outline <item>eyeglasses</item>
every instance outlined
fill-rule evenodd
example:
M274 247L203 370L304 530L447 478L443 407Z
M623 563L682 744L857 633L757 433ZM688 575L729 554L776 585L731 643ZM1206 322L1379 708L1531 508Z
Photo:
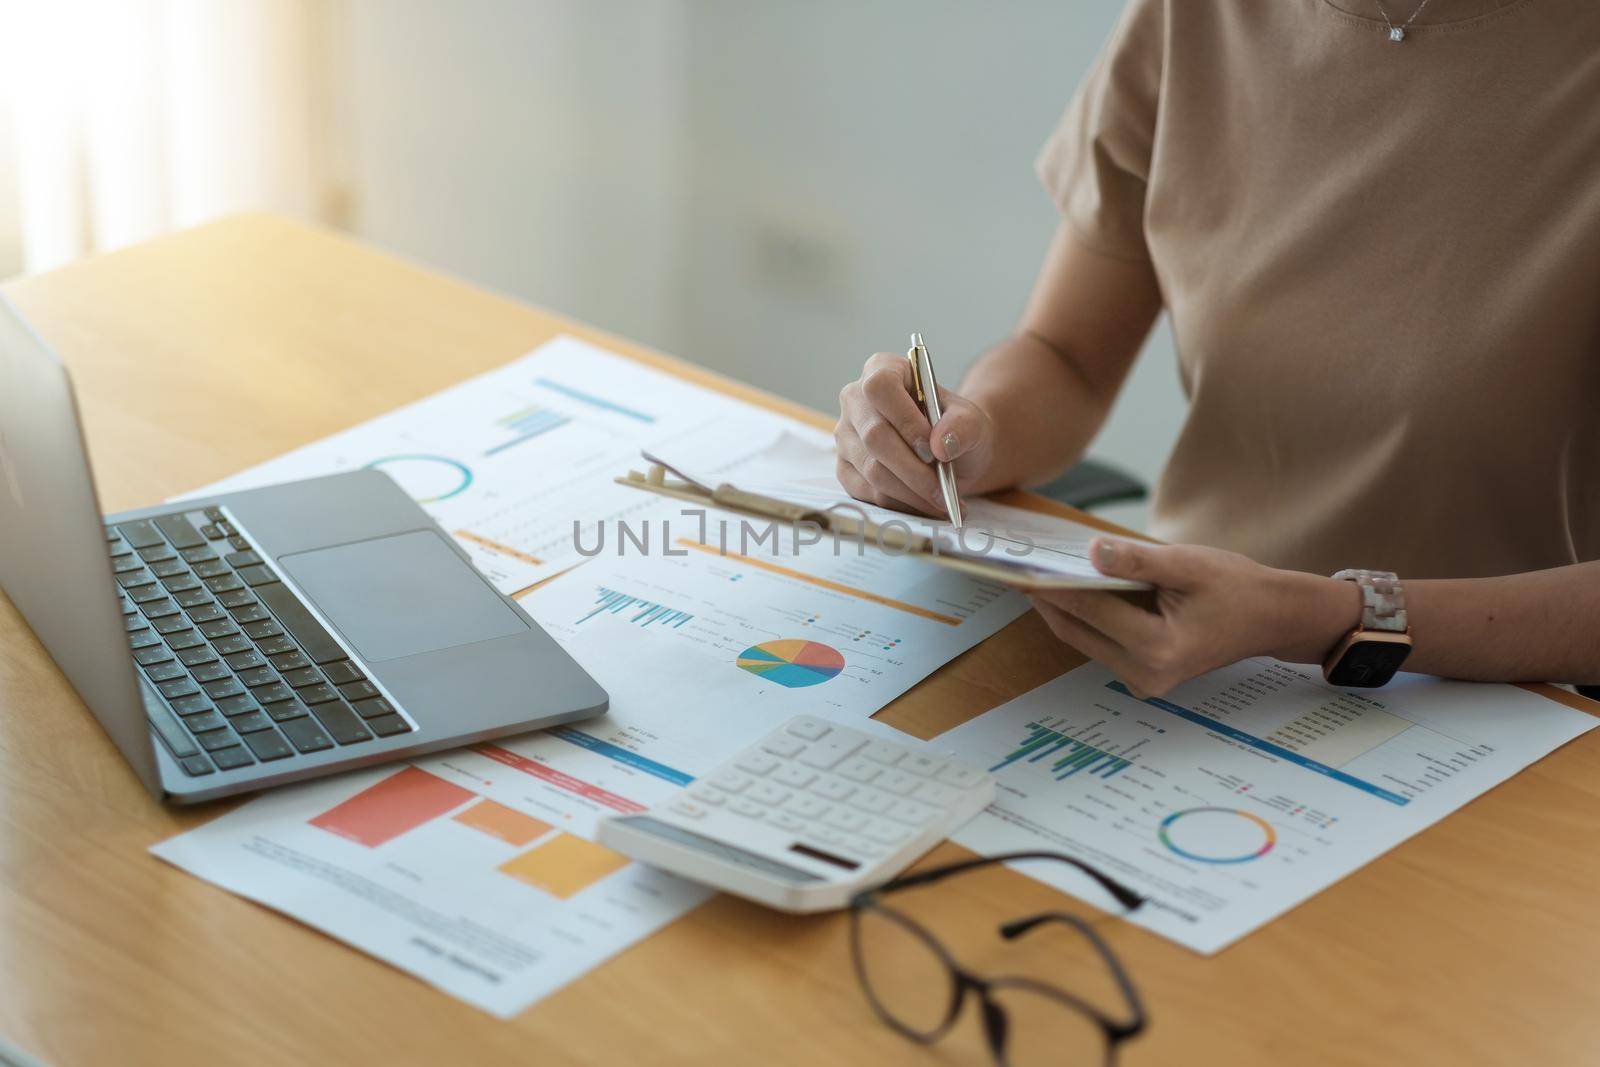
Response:
M907 875L856 895L851 902L852 953L858 978L873 1009L885 1023L909 1039L929 1046L951 1030L968 995L978 998L987 1042L997 1067L1029 1067L1034 1059L1054 1063L1113 1063L1118 1046L1144 1029L1147 1019L1143 1005L1123 966L1088 921L1066 912L1047 912L1003 923L997 930L1009 942L1044 926L1066 927L1087 942L1107 969L1127 1012L1117 1019L1069 990L1022 975L982 977L969 971L920 923L883 900L889 895L999 863L1030 860L1062 862L1083 872L1130 912L1145 903L1139 894L1085 863L1060 853L1027 851L957 862ZM1016 1024L1036 1017L1048 1015L1077 1024L1076 1036L1058 1041L1043 1052L1030 1055L1013 1038Z

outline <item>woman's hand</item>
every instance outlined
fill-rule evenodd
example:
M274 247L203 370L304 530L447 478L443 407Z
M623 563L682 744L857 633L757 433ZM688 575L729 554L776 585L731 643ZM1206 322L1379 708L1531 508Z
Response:
M1034 593L1030 598L1056 636L1113 669L1136 697L1156 696L1201 673L1253 656L1266 655L1292 662L1318 662L1359 622L1361 598L1355 584L1309 574L1266 567L1238 554L1205 547L1150 545L1098 537L1091 545L1091 558L1101 574L1147 581L1156 587L1152 609L1137 606L1123 595L1103 591L1077 590Z
M946 513L933 461L954 462L959 487L966 489L989 469L993 450L993 427L987 415L969 400L940 387L940 399L944 417L932 428L913 396L911 367L905 356L879 352L866 361L861 378L847 385L840 393L841 414L835 429L838 480L851 495L866 502L898 510L935 515Z

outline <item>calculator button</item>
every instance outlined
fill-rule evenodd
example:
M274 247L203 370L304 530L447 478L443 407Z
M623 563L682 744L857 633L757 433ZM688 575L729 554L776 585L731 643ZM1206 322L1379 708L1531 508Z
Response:
M772 776L773 780L796 789L803 789L812 783L817 777L816 773L792 763L788 763L780 767Z
M796 738L787 736L773 736L761 743L762 750L785 759L792 758L805 748L805 744Z
M791 735L809 741L815 741L820 739L830 732L830 727L821 721L807 717L795 719L787 725L786 730Z
M842 845L843 848L856 854L868 857L875 857L883 854L885 850L884 846L860 836L851 836L846 838Z
M791 796L790 790L781 787L770 781L756 782L745 795L751 799L763 804L775 806L782 803Z
M875 783L877 787L901 796L908 795L921 783L920 779L899 771L890 771L878 779Z
M902 747L886 741L877 740L872 742L863 750L862 755L884 765L895 765L905 754L906 750Z
M906 800L899 800L885 812L891 818L915 826L920 826L930 821L937 814L936 809L914 801Z
M838 846L846 840L845 835L838 831L827 827L818 827L811 830L807 837L813 840L832 846Z
M744 797L737 797L728 804L727 809L734 813L748 818L759 819L765 815L767 809L755 802Z
M882 814L897 800L893 795L871 788L860 790L852 801L852 805L858 809L873 814Z
M690 796L695 801L709 807L722 806L725 802L728 796L712 788L697 788Z
M840 807L835 809L826 819L827 825L849 832L856 832L862 830L869 823L869 817L864 814Z
M984 780L984 773L968 767L953 763L947 765L937 773L936 778L940 781L962 789L970 788L979 784Z
M793 814L803 819L812 820L820 817L832 809L830 804L816 797L808 795L797 795L788 801L785 808Z
M898 765L900 769L922 776L931 777L947 766L947 762L929 756L918 754L912 754L901 761Z
M858 755L845 760L835 769L837 774L856 782L865 783L878 776L882 769L880 765L862 756Z
M686 798L679 798L669 805L670 811L695 819L703 818L707 813L707 808L693 800Z
M752 779L748 775L725 768L712 775L709 780L711 784L729 793L738 793L749 787L752 783Z
M840 779L834 778L824 778L811 787L811 791L829 800L844 800L850 796L856 791L854 786Z
M771 814L768 820L771 824L793 833L798 833L806 829L811 824L787 811L779 811Z
M756 776L763 776L780 767L780 759L767 753L755 752L740 757L736 764L739 769Z
M880 819L872 819L868 824L863 833L866 838L879 843L892 846L901 843L910 836L910 830L897 824Z
M825 737L809 746L807 750L798 757L800 763L821 770L831 770L842 761L853 754L865 744L865 738L837 735Z
M912 792L911 797L926 803L942 807L950 807L960 795L958 791L946 786L940 785L933 782L924 782Z

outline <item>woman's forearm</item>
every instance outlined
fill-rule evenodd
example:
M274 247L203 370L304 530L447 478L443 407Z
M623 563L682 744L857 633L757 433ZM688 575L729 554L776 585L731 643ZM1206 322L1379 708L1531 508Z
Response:
M1472 680L1600 683L1600 563L1594 562L1486 579L1416 580L1405 582L1408 613L1415 644L1404 670Z

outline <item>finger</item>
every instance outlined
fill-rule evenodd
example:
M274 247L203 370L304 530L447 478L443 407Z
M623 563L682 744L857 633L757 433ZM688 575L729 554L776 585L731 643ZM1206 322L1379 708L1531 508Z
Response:
M936 474L932 465L919 459L905 440L868 398L864 391L858 396L853 394L847 397L844 414L864 447L864 453L893 473L897 482L909 491L908 499L921 499L926 504L917 510L937 510L939 488ZM872 480L865 462L857 461L854 465Z
M903 357L887 353L877 353L868 361L861 380L862 392L870 403L924 464L932 463L934 458L929 439L931 428L926 414L915 398L915 385L909 361Z
M1116 593L1094 590L1063 590L1040 594L1047 602L1088 625L1123 647L1132 650L1150 649L1160 643L1165 635L1167 623L1161 616L1141 608Z
M932 428L932 441L935 458L944 462L955 462L979 445L984 429L984 417L977 407L958 395L941 390L944 404L944 413L937 425Z
M853 429L846 429L837 434L838 468L841 482L852 496L892 509L917 514L932 514L937 512L928 502L918 502L918 495L902 483L887 466L871 455ZM864 488L864 492L858 492L851 486L858 481ZM847 480L844 475L847 470L854 477Z
M1188 546L1152 545L1098 536L1090 544L1091 559L1097 570L1107 576L1143 581L1162 588L1181 590L1192 587L1197 580L1202 563Z
M1129 675L1133 674L1135 667L1124 649L1109 638L1045 600L1030 595L1031 602L1057 638L1093 659L1110 667L1126 682Z

